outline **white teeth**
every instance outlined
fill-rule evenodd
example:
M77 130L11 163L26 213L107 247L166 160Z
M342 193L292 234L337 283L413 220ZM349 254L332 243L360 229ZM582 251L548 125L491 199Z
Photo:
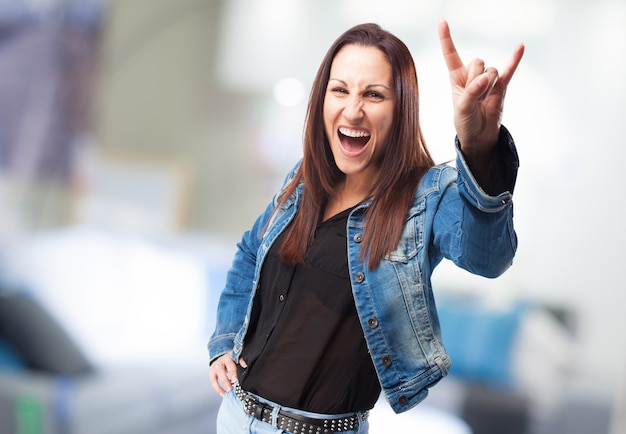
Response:
M364 131L359 131L353 130L346 128L339 128L339 132L344 135L350 137L355 138L359 138L368 137L371 135L370 134Z

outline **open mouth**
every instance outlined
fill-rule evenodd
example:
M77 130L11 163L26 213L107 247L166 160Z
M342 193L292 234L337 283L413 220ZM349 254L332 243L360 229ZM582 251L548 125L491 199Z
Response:
M341 127L338 132L339 139L344 150L351 154L358 153L363 150L369 141L371 136L368 132L361 130L355 130Z

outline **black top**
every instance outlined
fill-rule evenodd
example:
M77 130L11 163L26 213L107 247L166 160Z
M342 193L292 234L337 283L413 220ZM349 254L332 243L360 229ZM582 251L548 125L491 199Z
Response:
M375 405L381 389L366 344L356 310L349 277L347 254L346 226L349 209L318 225L314 241L303 265L291 265L282 261L278 255L284 232L277 239L268 253L261 272L260 285L256 293L242 356L248 366L247 370L239 366L238 375L241 386L246 390L284 406L318 413L337 414L369 410Z

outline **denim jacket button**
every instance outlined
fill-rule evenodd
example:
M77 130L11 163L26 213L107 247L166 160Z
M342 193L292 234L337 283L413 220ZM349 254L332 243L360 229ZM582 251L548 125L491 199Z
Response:
M367 323L370 328L376 328L378 326L378 322L377 318L373 318L375 317L368 319Z
M391 356L387 355L386 355L382 357L381 361L383 365L383 366L387 367L391 365L392 364L392 360Z
M360 233L356 234L355 234L353 238L354 242L359 243L362 241L362 234Z
M408 397L406 395L403 395L399 396L397 401L398 401L399 404L404 406L405 405L408 403Z
M357 272L355 275L355 279L357 283L362 283L364 281L365 277L364 273L360 272Z

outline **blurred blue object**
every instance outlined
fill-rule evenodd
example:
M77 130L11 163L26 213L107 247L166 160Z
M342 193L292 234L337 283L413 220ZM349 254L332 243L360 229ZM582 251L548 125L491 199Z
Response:
M0 371L20 371L24 368L24 364L23 360L14 348L4 339L0 336Z
M438 303L438 309L443 341L447 351L452 361L451 374L467 379L484 382L497 387L506 388L510 386L512 377L511 355L517 333L524 308L521 304L516 304L502 308L489 307L475 300L464 298L450 298Z
M73 157L91 130L89 119L97 61L100 30L104 15L105 4L104 0L29 1L5 0L0 2L0 171L5 172L15 179L30 180L67 180L71 174Z

